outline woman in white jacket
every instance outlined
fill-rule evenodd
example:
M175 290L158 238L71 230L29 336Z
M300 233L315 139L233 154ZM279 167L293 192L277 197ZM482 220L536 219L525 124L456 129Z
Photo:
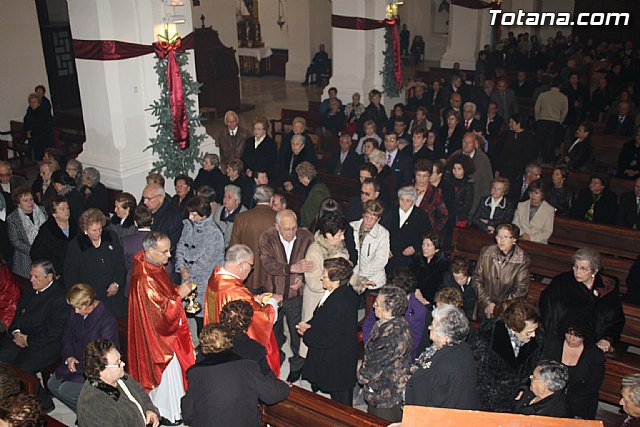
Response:
M544 183L540 180L536 180L529 185L528 189L529 199L518 204L516 212L514 216L513 223L519 227L521 232L520 239L546 244L553 232L555 209L548 203L544 199Z
M371 200L364 203L363 210L363 218L350 223L354 233L354 239L358 255L358 262L354 269L351 283L356 291L361 292L366 288L377 289L385 285L386 281L385 267L389 259L390 247L389 231L378 223L384 212L382 205L376 200Z

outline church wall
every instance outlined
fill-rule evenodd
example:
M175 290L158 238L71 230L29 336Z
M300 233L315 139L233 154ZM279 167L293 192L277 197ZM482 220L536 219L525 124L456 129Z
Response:
M573 14L575 6L575 0L542 0L542 11L547 12L561 12ZM555 37L556 31L562 31L566 36L572 33L572 27L568 26L541 26L539 29L539 33L538 37L539 41L546 43L546 39L549 37Z
M0 16L0 38L3 42L3 53L0 62L0 122L0 130L9 130L9 121L15 119L22 120L28 105L27 96L34 91L35 85L42 84L49 88L36 10L35 2L30 1L0 0L0 10L4 11Z
M214 30L218 31L219 37L222 43L226 46L237 50L238 44L236 14L236 8L237 0L200 0L200 6L192 6L193 26L199 28L202 24L200 19L201 15L205 15L205 26L211 26Z
M318 46L321 44L325 44L325 49L331 58L332 56L332 40L331 17L332 12L331 7L331 3L328 1L316 1L318 0L310 2L310 51L311 55L318 51Z

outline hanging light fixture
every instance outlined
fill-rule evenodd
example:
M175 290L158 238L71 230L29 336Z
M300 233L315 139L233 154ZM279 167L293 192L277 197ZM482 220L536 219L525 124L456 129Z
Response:
M283 0L278 0L278 16L277 25L280 27L281 31L286 22L285 20L284 11Z

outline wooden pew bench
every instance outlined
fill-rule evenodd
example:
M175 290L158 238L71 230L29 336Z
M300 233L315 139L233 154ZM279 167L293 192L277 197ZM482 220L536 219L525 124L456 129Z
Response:
M86 134L82 115L75 115L64 113L56 113L54 118L55 134L55 143L56 147L66 153L69 158L74 158L82 151L84 142L86 141Z
M559 246L576 249L587 246L592 248L604 255L611 255L615 257L635 260L640 252L640 231L627 228L601 224L596 224L590 222L562 216L555 216L553 233L548 242L555 246Z
M0 137L5 136L9 137L0 139L0 160L11 161L17 160L19 163L19 168L15 168L13 172L26 178L25 166L34 163L29 159L28 147L26 143L27 138L24 129L23 122L11 120L10 123L10 129L7 131L0 131Z
M575 251L568 249L527 241L519 241L518 245L529 254L531 261L530 269L531 273L545 277L552 278L561 273L569 270L572 265L571 259ZM453 255L470 259L477 260L481 248L495 243L493 236L476 230L455 228L453 236ZM622 293L626 293L626 277L634 261L603 255L602 258L605 268L602 273L617 279Z
M618 167L618 157L623 145L632 138L598 134L592 135L593 159L591 163L595 171L603 172L611 175L615 175Z
M279 426L350 427L380 427L389 425L389 422L356 409L341 404L296 386L292 385L290 389L290 395L286 400L271 406L261 405L261 419L263 423Z

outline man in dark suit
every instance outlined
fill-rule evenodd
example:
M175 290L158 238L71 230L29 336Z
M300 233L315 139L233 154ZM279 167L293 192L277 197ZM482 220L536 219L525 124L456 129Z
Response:
M443 88L445 99L449 98L454 94L459 94L462 98L462 102L466 102L469 98L468 90L467 86L463 84L462 78L459 75L455 74L450 77L450 84Z
M512 180L507 198L511 200L516 205L520 202L530 199L527 190L528 186L532 182L540 179L542 174L542 169L536 162L532 162L527 165L523 174L519 175Z
M442 108L440 116L441 116L441 121L440 126L447 126L447 115L450 110L456 111L460 113L460 117L462 114L461 110L462 106L462 98L460 94L454 93L449 99L449 105Z
M482 121L486 119L488 107L491 100L491 96L494 90L495 86L493 80L485 79L482 87L477 88L477 90L472 93L471 100L476 104L477 110L480 113Z
M385 158L386 166L388 166L394 174L399 185L411 183L413 176L413 172L412 167L413 163L411 157L402 152L398 149L398 134L394 131L390 131L385 134L384 143L386 151L385 152Z
M55 272L52 262L46 261L37 261L32 264L30 278L32 286L23 290L16 310L16 314L6 336L0 344L0 360L11 364L34 374L47 366L60 357L62 335L64 331L69 311L66 301L65 288L61 283L55 281Z
M519 112L519 109L515 94L512 90L508 88L506 80L500 79L496 86L497 90L491 95L491 100L497 103L499 113L507 123L511 116Z
M424 84L417 84L414 90L414 95L409 100L406 107L407 111L416 112L418 107L423 106L428 108L431 100L428 96L425 96L425 88Z
M466 102L463 106L463 111L461 124L462 124L466 132L483 132L482 123L475 118L476 112L476 104L472 102Z
M411 186L401 188L398 192L399 204L399 208L393 210L389 229L390 239L390 246L391 256L387 265L386 270L388 274L392 273L396 267L407 267L410 260L413 255L421 250L423 236L432 229L428 215L423 211L414 205L417 198L417 192L415 188Z
M526 72L520 70L517 74L517 80L513 81L511 85L511 88L515 94L516 97L527 98L531 98L533 94L534 89L532 84L527 80Z
M487 111L487 113L482 126L485 137L488 143L488 156L492 161L492 165L494 164L499 156L501 149L499 142L500 142L500 136L505 127L504 121L501 116L497 112L497 104L494 102L490 102Z
M611 114L604 129L604 134L608 135L633 137L634 128L634 119L630 113L630 104L626 101L621 101L618 105L618 110L617 114Z
M634 191L626 192L621 195L618 213L617 224L619 226L631 228L636 230L640 229L640 177L636 177L634 184Z
M182 220L182 216L179 211L172 206L170 200L166 195L163 188L158 184L153 183L147 185L143 192L143 203L151 212L153 219L153 223L151 226L151 231L156 231L168 235L171 242L171 252L174 253L182 232L183 225Z
M249 131L239 126L239 119L235 111L230 110L225 113L224 120L225 128L217 135L216 144L220 149L220 170L225 171L227 166L232 160L242 158L246 140L252 136Z
M360 187L360 194L349 199L347 208L346 217L349 222L356 221L362 218L363 214L363 204L370 200L377 200L383 206L384 210L382 218L380 220L380 224L388 229L391 222L391 210L385 205L383 201L379 199L380 193L380 184L376 182L373 178L367 178L362 183Z
M358 168L361 162L360 158L352 147L351 137L347 134L341 134L339 141L339 146L341 147L333 152L328 167L328 173L339 176L342 176L350 178L356 178L358 174Z

